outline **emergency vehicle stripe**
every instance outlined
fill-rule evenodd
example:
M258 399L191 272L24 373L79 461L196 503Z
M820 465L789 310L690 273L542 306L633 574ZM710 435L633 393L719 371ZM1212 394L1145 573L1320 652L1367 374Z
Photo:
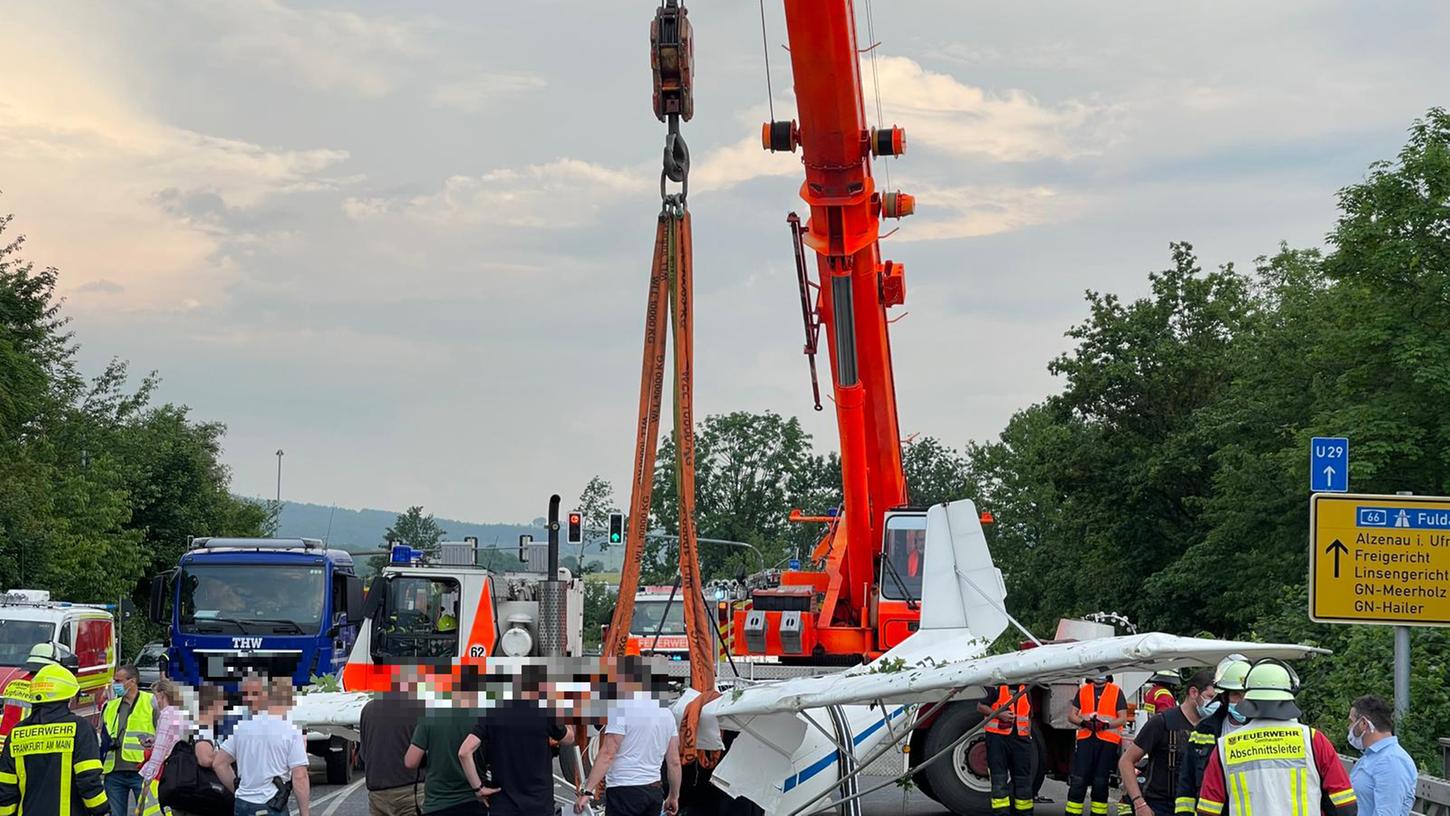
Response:
M91 770L102 770L102 764L100 760L96 759L83 760L75 764L74 771L77 775Z
M1336 805L1344 805L1357 800L1355 792L1351 787L1347 789L1329 794L1330 802Z

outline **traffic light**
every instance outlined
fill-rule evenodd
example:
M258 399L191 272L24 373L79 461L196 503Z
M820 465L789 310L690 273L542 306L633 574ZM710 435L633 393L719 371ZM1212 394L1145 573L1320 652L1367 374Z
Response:
M570 544L580 544L583 540L583 525L582 513L578 511L573 511L568 514L567 521L567 536L566 541Z
M611 513L609 517L608 542L611 544L618 544L623 542L623 522L624 518L621 513Z

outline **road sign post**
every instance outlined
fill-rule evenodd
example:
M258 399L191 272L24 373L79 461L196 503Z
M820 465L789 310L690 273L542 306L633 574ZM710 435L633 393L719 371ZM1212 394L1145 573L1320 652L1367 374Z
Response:
M1315 493L1333 492L1348 493L1348 478L1349 442L1347 438L1339 437L1313 437L1310 443L1310 492Z

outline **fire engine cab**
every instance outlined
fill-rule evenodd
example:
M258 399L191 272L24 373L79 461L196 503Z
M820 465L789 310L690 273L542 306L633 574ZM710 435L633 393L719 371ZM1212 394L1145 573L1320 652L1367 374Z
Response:
M3 712L0 716L0 746L28 708L28 701L18 697L28 689L29 676L24 667L32 648L41 643L53 643L64 647L76 656L79 666L77 674L80 691L71 703L74 712L98 725L101 708L109 698L118 653L114 617L104 606L51 601L47 591L19 589L0 594L0 698L3 702Z

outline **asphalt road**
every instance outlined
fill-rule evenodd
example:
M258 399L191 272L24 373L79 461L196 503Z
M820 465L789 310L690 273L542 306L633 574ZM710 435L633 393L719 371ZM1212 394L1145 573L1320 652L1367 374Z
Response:
M331 786L322 784L323 776L320 762L314 762L312 769L313 789L312 816L367 816L367 795L361 775L349 786ZM903 791L893 786L867 796L863 808L863 816L949 816L950 812L916 790ZM1048 780L1043 787L1042 794L1052 802L1039 802L1035 810L1035 816L1064 816L1065 784ZM885 781L884 777L862 777L863 788Z

